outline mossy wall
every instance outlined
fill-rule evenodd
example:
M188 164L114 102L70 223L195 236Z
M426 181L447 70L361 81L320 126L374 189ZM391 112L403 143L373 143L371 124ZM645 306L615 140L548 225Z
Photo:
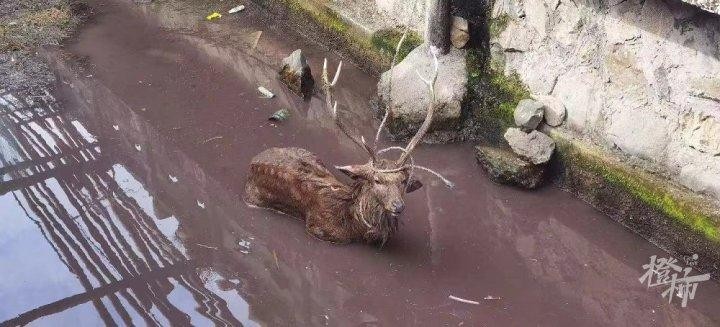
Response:
M468 49L467 53L468 81L468 93L464 110L466 114L465 124L470 133L464 139L473 140L479 140L497 146L504 145L503 135L507 128L514 126L513 112L518 103L522 100L530 97L530 93L516 74L505 75L500 69L491 64L491 58L488 52L481 49Z
M601 150L583 144L560 132L554 132L550 134L557 141L556 154L551 165L554 172L553 179L559 186L575 194L612 218L678 258L696 253L699 255L698 268L705 271L717 272L720 268L720 213L703 198L654 175L631 167L613 158Z
M380 52L383 56L392 58L395 54L398 44L403 34L403 30L397 29L386 29L377 31L371 35L371 42L374 49ZM399 51L397 61L400 62L414 49L418 46L423 43L423 39L416 33L412 31L409 31Z
M381 30L370 36L363 30L356 26L352 25L326 6L327 0L253 0L274 14L282 17L289 23L297 26L302 34L312 34L316 40L324 40L323 44L340 52L345 56L349 57L362 68L373 75L377 75L388 69L394 55L394 51L402 33L399 29ZM401 50L402 58L418 45L422 43L422 38L412 31L408 36L404 45Z
M703 259L698 265L708 271L717 271L720 266L720 214L710 201L682 187L676 186L665 178L661 178L622 162L610 152L589 146L558 130L554 130L550 133L557 143L556 152L551 166L554 172L552 180L561 187L575 194L612 218L662 248L679 257L696 253ZM501 34L508 26L510 19L506 14L488 20L486 32L488 42L476 60L484 67L477 78L477 72L469 72L470 76L479 81L479 89L485 93L474 96L488 98L480 101L486 115L483 125L494 126L494 130L487 130L487 140L493 143L505 144L502 134L509 127L514 126L512 113L520 99L532 97L516 74L502 74L505 67L502 51L493 51L492 40ZM481 72L486 72L485 78Z

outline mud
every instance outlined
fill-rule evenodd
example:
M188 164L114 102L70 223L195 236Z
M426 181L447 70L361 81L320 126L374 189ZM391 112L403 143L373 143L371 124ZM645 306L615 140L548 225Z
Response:
M296 48L303 48L315 73L326 55L333 66L339 58L268 19L251 4L241 18L211 23L161 4L140 8L122 1L92 2L96 19L63 47L45 52L60 80L50 95L2 91L4 102L0 119L0 299L0 325L152 325L385 326L389 325L542 326L708 326L720 324L720 288L716 282L703 282L686 308L661 296L664 288L647 288L638 281L651 255L668 255L561 190L549 187L530 193L491 183L477 167L470 145L419 146L415 160L443 173L458 185L452 191L426 174L421 177L426 187L409 195L399 234L383 249L362 245L335 246L305 235L302 222L265 210L250 208L240 201L250 157L270 146L300 146L316 153L328 164L356 163L364 159L333 125L318 96L303 102L276 79L281 59ZM375 79L348 63L336 93L345 117L370 140L374 122L367 103L375 92ZM266 120L279 107L292 111L291 118L278 124ZM273 99L260 99L256 89L261 84L278 95ZM480 302L476 305L451 300L450 295ZM253 41L258 30L264 31L256 47Z

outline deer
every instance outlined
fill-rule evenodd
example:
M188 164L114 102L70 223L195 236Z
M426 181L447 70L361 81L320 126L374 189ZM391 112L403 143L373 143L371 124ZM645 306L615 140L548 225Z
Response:
M305 149L293 147L285 148L270 148L256 155L251 161L245 189L245 202L251 206L271 209L304 220L306 232L321 240L339 244L355 242L365 242L382 246L398 231L400 214L405 210L404 196L424 186L412 176L415 169L427 171L440 178L450 188L454 184L435 171L415 164L411 154L430 128L435 108L434 88L438 71L438 63L436 52L432 52L434 57L434 75L427 79L417 74L428 87L431 97L425 118L417 132L404 147L392 146L377 151L377 141L389 114L388 109L378 129L373 147L369 146L363 136L356 137L338 117L338 102L333 100L333 91L338 82L342 65L340 60L333 79L329 80L327 59L323 60L322 83L326 99L325 104L335 124L369 159L366 163L333 167L338 171L350 177L353 183L347 184L339 180L316 155ZM400 156L396 161L380 157L384 152L400 150ZM397 48L402 44L403 36Z

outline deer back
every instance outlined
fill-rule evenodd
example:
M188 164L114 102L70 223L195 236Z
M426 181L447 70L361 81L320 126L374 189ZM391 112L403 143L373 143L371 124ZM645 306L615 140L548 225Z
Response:
M352 198L352 192L351 188L339 181L323 164L313 153L301 148L270 148L255 156L251 163L248 184L260 202L258 205L272 208L297 217L304 218L312 211L317 212L333 211L337 214L339 210L347 210Z

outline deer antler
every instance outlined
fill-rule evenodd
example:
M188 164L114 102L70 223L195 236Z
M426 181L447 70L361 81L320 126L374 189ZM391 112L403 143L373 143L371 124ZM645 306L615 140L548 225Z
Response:
M328 62L326 57L324 60L322 75L323 85L326 95L326 104L331 113L333 119L336 124L343 133L367 153L373 163L376 161L375 153L366 142L363 136L358 139L356 136L352 135L344 124L339 118L337 111L337 101L333 101L333 90L338 81L342 67L342 61L340 61L332 82L329 82L327 66Z
M417 145L427 132L432 122L435 108L435 84L438 75L439 65L436 53L431 50L434 62L434 71L431 79L427 79L422 76L419 71L415 70L419 77L428 87L430 94L430 99L426 116L424 121L416 133L409 142L401 156L397 161L397 165L404 165L410 155L414 150Z
M414 6L412 6L411 12L407 16L407 20L405 24L405 28L403 32L401 37L396 46L394 55L390 66L388 84L388 98L385 113L377 130L374 141L374 147L377 151L377 144L383 129L389 118L390 110L392 106L392 81L394 69L397 63L402 46L407 37L411 27L411 18L415 16L415 12L417 8L417 1Z
M446 186L451 189L455 187L455 183L454 183L439 173L427 167L421 166L415 164L412 155L408 155L410 162L409 166L404 165L392 170L385 170L388 172L393 172L408 168L410 168L410 177L412 177L415 169L419 169L430 173L440 179ZM388 151L393 150L398 150L404 153L406 152L406 149L401 147L395 146L391 146L377 151L377 155L380 155Z

